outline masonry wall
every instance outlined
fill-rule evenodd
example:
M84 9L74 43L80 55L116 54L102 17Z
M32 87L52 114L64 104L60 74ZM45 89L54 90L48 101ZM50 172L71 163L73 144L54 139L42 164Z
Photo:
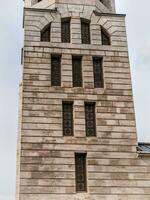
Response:
M136 148L137 144L135 118L132 91L130 70L126 37L125 22L124 15L109 14L105 14L93 12L93 7L89 7L83 11L77 5L75 12L69 10L64 12L62 6L56 10L50 10L25 9L25 15L24 26L25 30L23 76L22 108L21 145L19 191L19 200L69 200L129 200L150 199L150 159L146 158L138 158ZM77 152L87 152L87 181L88 189L87 193L76 193L75 188L75 163L74 154ZM62 124L62 101L69 100L74 102L74 137L63 137ZM96 103L96 115L97 137L87 138L85 131L85 125L84 102L91 101ZM92 56L103 56L104 79L105 85L104 89L94 89ZM62 83L61 87L51 87L51 54L58 54L62 55L62 61L61 65L62 75ZM72 88L72 55L82 55L83 88ZM81 44L80 18L82 17L91 20L91 45L86 45ZM71 44L61 44L61 29L60 24L61 18L71 16ZM51 43L44 42L40 43L40 30L51 21L52 23ZM111 34L111 46L101 46L100 24Z

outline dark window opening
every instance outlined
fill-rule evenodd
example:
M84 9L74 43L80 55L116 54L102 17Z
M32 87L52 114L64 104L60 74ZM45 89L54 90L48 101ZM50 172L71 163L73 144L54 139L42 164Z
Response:
M71 102L63 102L63 135L66 136L73 136L73 103Z
M76 174L75 172L76 178L76 191L78 192L82 192L87 191L87 179L86 175L87 177L86 172L86 154L84 153L76 153L75 156L75 168Z
M104 86L103 71L103 59L101 58L93 58L93 65L94 79L94 87L97 88L103 88Z
M74 57L73 56L72 61L73 71L72 69L73 76L73 87L82 87L82 58L80 57Z
M107 0L98 0L105 5L105 1Z
M106 30L102 27L101 28L101 35L102 45L111 45L110 38L110 37Z
M47 25L41 32L41 41L44 42L50 42L50 36L51 24Z
M90 21L89 20L81 19L81 29L82 43L85 44L90 44Z
M54 55L54 57L52 54L51 59L51 86L61 86L61 56Z
M95 113L95 103L85 103L85 118L86 124L85 122L86 128L86 135L87 137L91 137L96 136L96 128Z
M68 19L69 18L65 19L62 19L61 24L61 33L62 43L70 43L70 18Z

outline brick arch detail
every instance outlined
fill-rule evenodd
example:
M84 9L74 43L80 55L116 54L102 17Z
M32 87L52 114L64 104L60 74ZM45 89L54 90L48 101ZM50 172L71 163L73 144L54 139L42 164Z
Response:
M51 14L49 13L45 13L44 16L41 17L39 21L38 26L40 30L44 30L42 29L47 26L49 24L54 21L54 20Z
M103 27L111 37L112 33L110 30L110 29L112 25L108 19L102 16L98 18L100 19L97 21L97 24Z

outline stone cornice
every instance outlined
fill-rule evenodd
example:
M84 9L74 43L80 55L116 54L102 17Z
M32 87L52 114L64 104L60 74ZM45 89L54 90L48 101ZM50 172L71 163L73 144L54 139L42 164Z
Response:
M31 11L44 12L57 12L57 8L53 9L46 9L34 8L24 7L24 11Z
M104 16L117 17L126 17L126 14L122 14L110 13L100 13L96 11L92 11L94 12L96 16Z
M150 157L150 152L147 152L145 151L146 152L142 151L144 152L141 151L136 152L138 153L138 157Z

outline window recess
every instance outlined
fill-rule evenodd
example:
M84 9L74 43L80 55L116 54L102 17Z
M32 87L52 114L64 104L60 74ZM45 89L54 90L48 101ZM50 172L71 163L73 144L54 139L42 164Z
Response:
M61 22L61 33L62 43L70 43L70 18L64 18L66 19L62 19Z
M63 104L63 136L73 136L73 102L63 102L62 106Z
M48 24L46 27L45 26L41 32L41 41L44 42L50 42L50 34L51 28L51 24Z
M93 58L93 66L94 80L94 87L97 88L103 88L104 86L103 71L103 59L101 58Z
M73 78L73 87L82 87L82 57L74 57L73 55L72 60L72 66L73 70L72 68Z
M95 103L91 102L86 102L85 105L85 120L86 132L86 136L88 137L92 137L96 136L96 125L95 110Z
M101 37L102 45L111 45L110 38L110 36L106 30L101 26Z
M52 55L51 58L51 86L61 86L61 56L57 55Z
M75 156L75 167L76 183L76 191L79 192L86 192L87 190L87 180L86 165L86 153L76 153Z
M81 32L82 44L90 44L90 21L85 19L81 19Z

